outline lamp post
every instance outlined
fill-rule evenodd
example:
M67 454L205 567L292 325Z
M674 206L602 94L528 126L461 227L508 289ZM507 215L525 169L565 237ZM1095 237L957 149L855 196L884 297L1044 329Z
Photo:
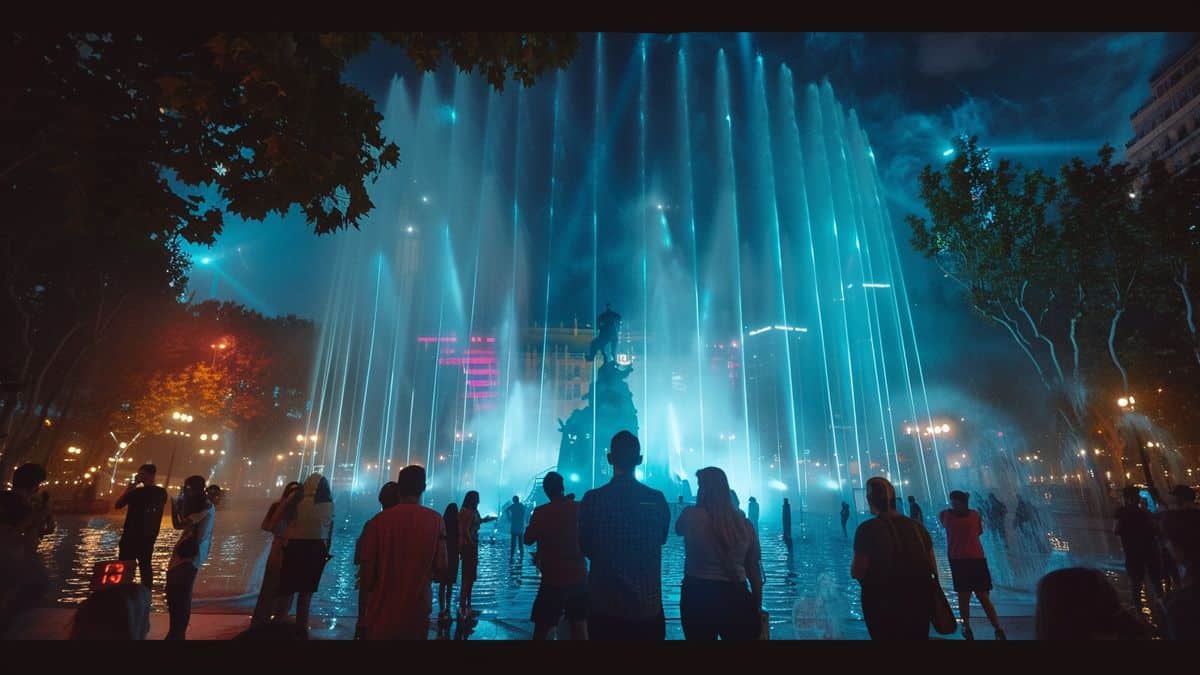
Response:
M110 495L115 489L115 477L126 450L132 446L140 437L141 433L139 432L128 442L119 440L114 433L110 431L110 435L117 444L117 450L111 459L113 466L113 470L110 479Z
M168 466L167 475L164 485L169 489L175 456L183 437L190 437L190 433L185 432L179 429L166 429L165 433L176 437L172 450ZM189 424L193 419L193 415L182 413L175 411L171 416L174 423L181 424Z
M307 436L303 434L297 434L296 439L299 449L298 453L300 458L298 465L298 476L297 480L302 480L303 470L307 449L307 443L310 442L313 444L313 452L314 458L312 463L315 470L315 465L316 443L318 439L318 434L312 434Z
M210 346L212 350L213 354L211 366L215 368L215 362L218 350L223 351L228 348L228 344L223 340L219 342L211 344Z

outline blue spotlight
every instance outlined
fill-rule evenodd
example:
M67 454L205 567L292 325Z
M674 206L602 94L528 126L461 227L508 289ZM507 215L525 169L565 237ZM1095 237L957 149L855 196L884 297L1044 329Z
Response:
M577 473L574 473L570 474L569 478L572 483L578 483L580 479L579 475Z
M947 157L948 157L954 154L954 148L950 148L943 151L942 156Z
M772 480L768 482L768 486L773 489L780 491L786 491L788 488L787 484L783 483L782 481L776 480Z

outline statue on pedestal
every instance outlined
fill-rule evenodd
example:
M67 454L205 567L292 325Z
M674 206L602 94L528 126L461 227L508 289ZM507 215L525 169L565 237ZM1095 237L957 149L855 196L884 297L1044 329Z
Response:
M570 482L600 484L611 469L604 457L611 439L618 431L627 430L636 435L638 431L637 411L634 406L632 392L626 380L633 370L632 365L618 366L615 356L617 347L621 317L606 303L605 311L598 317L596 337L592 341L586 358L592 362L598 352L603 355L602 365L595 370L590 390L580 398L588 404L572 412L565 422L559 418L559 430L562 435L557 470Z

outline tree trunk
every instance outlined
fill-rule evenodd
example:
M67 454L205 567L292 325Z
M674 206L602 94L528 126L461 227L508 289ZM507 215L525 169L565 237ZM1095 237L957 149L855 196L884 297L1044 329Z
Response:
M1174 278L1173 281L1179 289L1185 305L1185 321L1188 328L1193 349L1194 356L1198 364L1200 364L1200 338L1197 334L1197 330L1194 315L1194 307L1188 291L1187 282L1187 266L1185 265L1181 273Z
M1114 312L1110 325L1110 329L1107 342L1110 356L1112 362L1119 372L1122 378L1123 392L1128 394L1129 390L1129 386L1127 374L1117 355L1115 348L1115 337L1119 321L1124 312L1124 308L1117 308Z

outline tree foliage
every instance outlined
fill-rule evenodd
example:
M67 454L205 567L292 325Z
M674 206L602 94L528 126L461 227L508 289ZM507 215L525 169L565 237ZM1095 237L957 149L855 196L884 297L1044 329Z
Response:
M381 117L369 95L341 79L347 63L379 40L404 47L420 68L431 71L446 56L462 70L479 69L497 89L510 76L527 85L550 69L566 67L577 47L573 33L234 33L179 29L171 32L51 33L11 31L0 45L0 115L0 210L8 221L0 230L0 310L5 320L0 336L0 478L39 441L43 419L80 392L101 355L96 349L113 326L133 320L139 309L177 298L186 281L180 242L211 243L221 231L225 212L253 220L298 209L317 234L358 226L373 207L366 186L400 158L400 149L381 134Z
M1114 149L1104 146L1093 163L1076 158L1063 167L1057 178L1001 160L995 164L974 137L956 140L954 157L941 170L926 166L920 177L920 194L930 217L908 215L913 247L935 262L946 276L958 284L973 311L1004 329L1025 356L1052 397L1072 439L1079 441L1111 416L1112 402L1120 392L1147 391L1167 383L1178 384L1179 373L1191 371L1191 359L1180 369L1179 350L1160 337L1163 310L1169 311L1171 324L1190 327L1189 345L1196 345L1188 274L1194 268L1198 241L1195 230L1200 199L1195 176L1168 176L1161 165L1153 165L1144 182L1123 163L1113 162ZM1171 363L1150 356L1172 354ZM1183 302L1163 303L1165 297L1182 298Z

